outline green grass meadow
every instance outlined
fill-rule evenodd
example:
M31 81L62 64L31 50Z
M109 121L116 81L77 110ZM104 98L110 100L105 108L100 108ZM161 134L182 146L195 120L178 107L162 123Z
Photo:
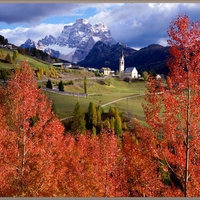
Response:
M96 106L100 105L100 106L118 99L125 98L117 102L108 105L103 107L104 112L109 112L108 111L111 106L119 108L120 112L125 113L133 117L143 120L144 116L142 105L142 103L145 103L144 96L134 97L134 95L144 94L146 90L146 82L142 81L128 82L123 81L118 78L114 77L107 78L104 80L97 78L93 77L93 79L88 79L88 97L82 97L63 95L44 91L53 102L55 106L56 111L59 118L63 118L68 117L73 115L73 111L76 103L79 101L82 107L84 112L87 112L88 107L90 102L94 102ZM91 77L92 76L91 72L76 70L72 70L72 71L64 75L69 79L62 82L66 83L69 82L71 77L74 84L72 85L65 85L65 91L70 92L80 93L84 93L84 80L83 80L85 76ZM33 69L41 68L45 69L46 68L52 67L52 64L41 61L30 56L20 54L15 62L11 63L4 62L3 58L0 61L0 69L13 69L17 67L21 68L21 61L27 60L30 65ZM14 51L6 49L2 50L5 57L8 52L12 56ZM46 81L42 82L38 82L38 86L46 87ZM52 79L53 84L58 84L60 80L56 79ZM129 97L128 99L125 97Z
M18 67L20 68L21 66L21 62L25 61L26 60L27 60L31 67L35 68L33 69L42 68L46 68L50 66L52 66L52 65L41 60L36 59L30 56L26 55L19 54L19 55L15 62L11 64L9 63L4 62L0 62L0 69L12 69ZM8 49L3 49L4 58L8 52L11 56L12 58L13 54L13 51Z
M45 91L44 92L48 95L50 99L52 99L56 108L57 113L60 118L68 117L73 115L73 111L76 103L79 101L82 107L84 112L87 112L88 107L90 102L94 102L95 106L101 105L101 106L105 104L121 98L126 98L116 102L103 107L104 112L109 112L108 111L111 106L119 108L120 112L125 113L129 113L132 117L136 117L142 120L144 117L143 109L141 105L145 103L144 96L136 96L140 94L145 94L146 87L146 83L142 81L134 82L127 83L116 78L111 78L110 83L111 82L110 86L100 84L98 80L88 80L88 91L89 97L83 97L71 96L53 93ZM79 81L74 81L74 85L65 86L65 91L72 92L83 93L83 80L77 80ZM129 97L128 99L125 97Z

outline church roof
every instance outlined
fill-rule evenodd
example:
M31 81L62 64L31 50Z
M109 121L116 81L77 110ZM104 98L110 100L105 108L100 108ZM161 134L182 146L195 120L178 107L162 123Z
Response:
M131 68L126 68L124 72L130 73L134 70L136 70L137 71L135 67L129 67Z

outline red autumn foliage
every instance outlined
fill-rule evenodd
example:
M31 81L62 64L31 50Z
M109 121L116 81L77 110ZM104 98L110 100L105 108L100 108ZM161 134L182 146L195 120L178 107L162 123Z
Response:
M146 118L147 125L143 126L135 120L135 133L124 133L121 140L111 132L102 129L102 134L94 136L89 133L72 136L68 134L63 135L64 128L58 118L52 111L52 104L37 86L35 77L28 63L24 62L21 70L17 69L12 79L10 79L6 87L0 87L0 181L0 196L25 196L36 197L40 196L49 197L55 196L68 197L126 197L130 196L139 197L196 197L200 195L200 161L200 123L200 75L199 71L200 31L198 22L191 23L187 16L178 16L177 20L171 23L168 33L170 37L169 43L171 57L167 58L170 72L166 82L169 90L166 90L161 81L150 77L146 96L147 104L143 105Z
M162 161L164 169L169 173L172 189L165 195L170 196L188 196L192 197L199 196L200 186L199 168L200 150L200 139L199 135L200 129L199 123L200 119L200 75L199 71L200 67L199 58L200 45L199 41L200 37L200 28L198 22L191 23L187 16L178 16L177 20L171 23L168 33L170 37L169 43L170 47L170 56L168 59L168 64L170 72L167 82L169 90L165 90L162 83L152 78L149 79L148 93L146 95L147 104L143 105L148 126L138 128L140 132L148 137L149 141L149 145L156 159Z
M63 171L63 177L60 181L60 188L65 192L65 196L82 197L121 197L128 196L128 192L126 186L126 180L124 174L124 166L118 139L113 133L109 134L104 130L101 135L94 136L90 136L89 133L75 137L75 138L69 135L65 135L65 145L66 145L64 153L65 154L64 161L65 166L66 170Z
M161 197L165 196L167 192L170 188L163 183L161 174L159 170L160 166L160 163L154 155L152 151L151 146L149 146L149 135L146 134L146 132L142 133L130 133L128 132L123 134L123 156L126 162L125 163L126 174L130 196L135 197Z
M47 100L47 96L42 93L41 89L37 89L37 83L31 68L28 63L24 62L21 70L16 70L12 79L10 79L6 88L1 88L0 121L1 125L0 136L0 150L1 148L0 164L1 172L0 170L1 183L0 190L1 196L50 196L57 190L57 186L54 183L56 168L55 161L62 141L62 134L64 129L61 123L51 110L51 102Z

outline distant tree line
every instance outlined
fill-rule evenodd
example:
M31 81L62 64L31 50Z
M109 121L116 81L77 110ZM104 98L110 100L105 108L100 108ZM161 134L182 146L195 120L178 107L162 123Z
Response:
M8 39L6 38L3 37L5 36L0 35L0 44L7 45L8 43Z
M61 79L59 83L58 82L58 87L59 91L64 91L64 86L67 85L73 85L74 84L72 80L69 81L64 83ZM49 78L46 84L46 88L52 89L53 87L53 86L52 82Z
M51 57L50 55L46 53L41 50L34 48L29 48L23 49L25 48L18 47L17 49L19 53L23 54L24 55L28 55L44 61L53 63L56 62L61 61L57 58Z

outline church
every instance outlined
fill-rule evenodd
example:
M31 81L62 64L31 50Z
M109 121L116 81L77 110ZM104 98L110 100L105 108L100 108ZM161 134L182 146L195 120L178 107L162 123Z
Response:
M126 78L137 79L138 77L138 72L136 68L134 67L130 67L125 69L125 64L123 52L123 48L122 50L122 55L120 59L119 60L119 70L120 78L122 79Z

